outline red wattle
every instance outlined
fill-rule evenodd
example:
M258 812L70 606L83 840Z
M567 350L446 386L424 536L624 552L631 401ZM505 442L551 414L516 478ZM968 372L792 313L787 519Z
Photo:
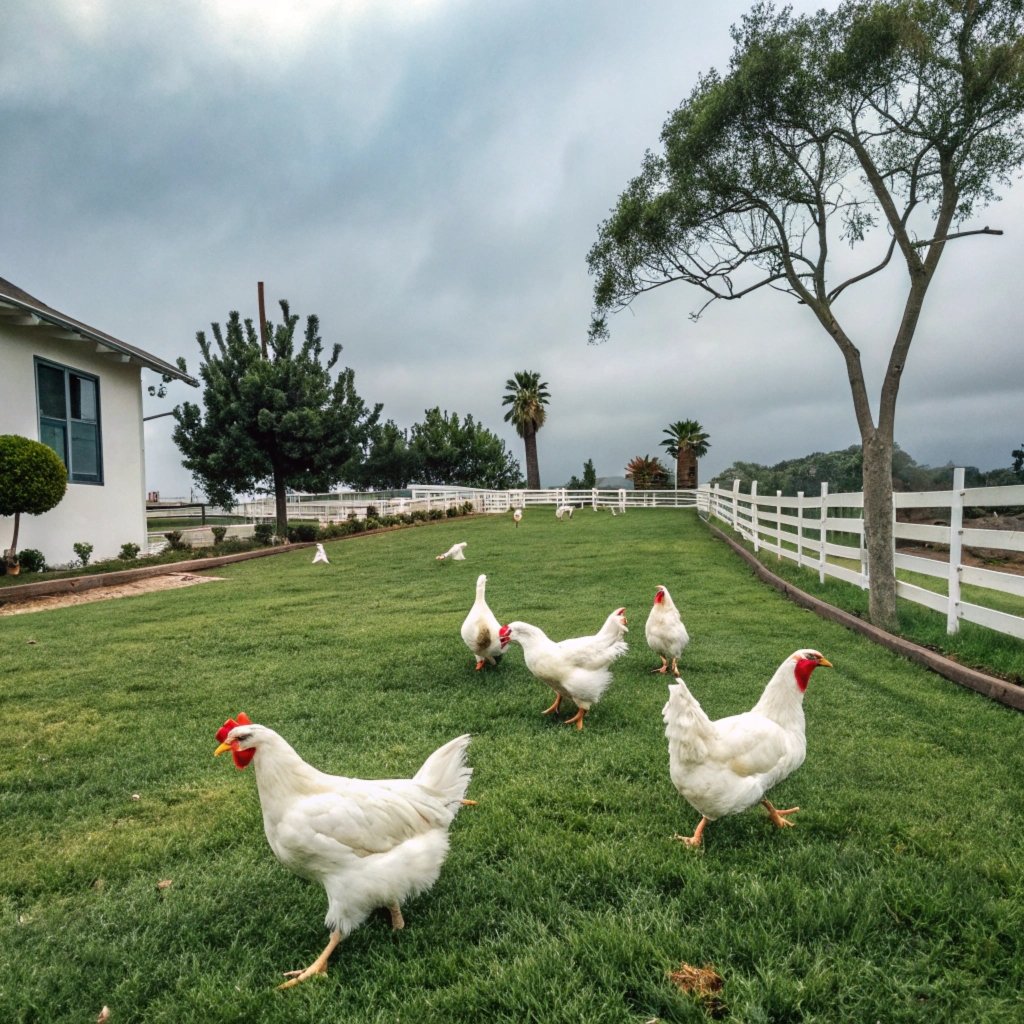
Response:
M815 668L818 667L818 662L808 659L802 659L797 662L795 671L796 681L801 692L805 692L811 675Z
M240 770L245 768L251 761L256 753L255 748L247 749L233 749L232 754L235 765Z
M657 591L655 597L655 603L659 603L663 602L664 598L664 591Z

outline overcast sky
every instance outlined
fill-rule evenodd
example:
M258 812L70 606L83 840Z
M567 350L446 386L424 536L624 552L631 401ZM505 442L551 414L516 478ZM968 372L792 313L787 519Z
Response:
M549 419L538 438L542 484L561 485L591 457L600 475L619 475L634 454L657 454L666 424L696 418L711 435L702 480L740 459L768 463L858 442L843 360L805 308L775 292L716 306L696 325L687 319L701 295L683 284L659 290L612 319L609 344L587 345L592 289L585 258L601 223L701 71L726 67L732 46L728 29L750 6L734 0L169 0L147 5L133 0L7 0L0 70L0 274L60 311L197 372L196 332L236 309L256 319L256 281L264 281L272 320L283 297L297 313L318 313L325 343L341 342L360 394L405 428L433 406L473 416L500 435L523 465L522 442L502 420L504 383L516 370L535 370L550 384ZM1019 328L1024 185L976 219L1006 232L959 241L948 248L909 358L898 408L897 441L921 463L1005 466L1024 435L1024 353ZM866 288L844 306L877 393L898 312L898 281ZM146 424L148 488L179 496L190 490L166 417ZM164 400L146 399L147 415L199 394L175 383Z

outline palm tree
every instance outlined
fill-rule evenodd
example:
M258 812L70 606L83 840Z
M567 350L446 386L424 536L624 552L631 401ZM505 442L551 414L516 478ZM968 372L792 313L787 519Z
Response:
M540 482L536 443L536 433L545 424L548 398L547 383L541 381L538 373L527 371L519 371L505 383L506 393L501 404L510 406L504 417L504 422L511 422L520 436L524 439L526 463L527 485L529 489L540 489Z
M638 456L632 458L625 468L625 476L632 480L636 490L661 489L665 484L668 477L668 471L657 457L652 457L648 455Z
M696 489L698 484L697 460L706 454L710 446L707 434L697 420L683 420L670 424L663 432L668 436L659 443L666 448L668 454L676 459L676 488Z

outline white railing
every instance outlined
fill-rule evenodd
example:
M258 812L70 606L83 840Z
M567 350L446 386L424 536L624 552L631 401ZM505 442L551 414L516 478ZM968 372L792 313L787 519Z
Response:
M288 495L287 514L289 520L314 520L324 523L343 521L353 514L358 518L366 518L368 508L375 509L378 516L447 509L469 501L476 512L503 513L518 508L542 505L556 507L567 505L624 513L628 508L651 507L693 508L703 492L690 490L635 491L622 489L606 490L570 490L566 488L500 491L453 487L410 487L408 497L379 497L371 493L339 493L327 496ZM269 498L238 503L234 513L243 516L250 522L274 522L276 517L274 499Z
M952 490L894 494L894 539L949 549L944 560L895 551L895 568L945 580L945 594L897 578L897 596L945 614L948 633L958 633L960 621L969 621L1024 640L1024 616L962 600L963 583L992 592L1024 598L1024 575L963 564L963 547L1008 552L1024 552L1024 531L1011 529L983 529L964 526L964 509L1024 506L1024 485L965 489L963 469L955 469ZM763 550L816 570L822 583L827 575L867 589L870 570L864 540L863 493L830 494L827 483L822 483L820 495L758 495L756 481L748 494L741 493L738 479L729 490L716 485L707 492L707 511L752 544L755 552ZM925 524L898 521L902 509L938 509L944 522Z

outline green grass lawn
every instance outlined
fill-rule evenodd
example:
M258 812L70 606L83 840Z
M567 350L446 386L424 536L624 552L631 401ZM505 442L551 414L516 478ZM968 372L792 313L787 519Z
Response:
M764 585L688 511L646 510L615 517L582 510L569 522L531 508L517 530L508 516L479 517L327 543L330 566L313 566L309 549L219 568L226 580L176 591L2 619L0 748L0 1021L89 1022L108 1004L112 1023L296 1022L522 1024L707 1021L706 1009L666 980L681 963L715 965L731 1021L1019 1021L1024 981L1024 718L792 605ZM254 776L212 756L218 726L240 710L283 734L308 761L329 772L366 777L411 776L433 748L469 730L475 806L462 810L451 830L451 854L434 889L404 907L407 929L394 934L381 911L340 946L326 975L285 993L274 990L282 971L307 965L326 943L324 892L278 865L264 838ZM795 829L775 831L759 808L708 826L704 852L689 851L669 837L692 830L698 818L670 783L660 711L667 691L643 638L643 625L657 584L668 585L694 639L679 661L686 681L713 718L750 708L778 663L799 646L816 646L836 665L815 673L807 694L808 762L771 794L778 806L801 805ZM627 605L632 647L581 734L541 716L551 693L528 674L515 647L496 669L478 673L458 634L480 571L489 574L488 600L500 620L531 620L557 638L594 632L613 608ZM466 562L437 563L432 556L467 540Z

